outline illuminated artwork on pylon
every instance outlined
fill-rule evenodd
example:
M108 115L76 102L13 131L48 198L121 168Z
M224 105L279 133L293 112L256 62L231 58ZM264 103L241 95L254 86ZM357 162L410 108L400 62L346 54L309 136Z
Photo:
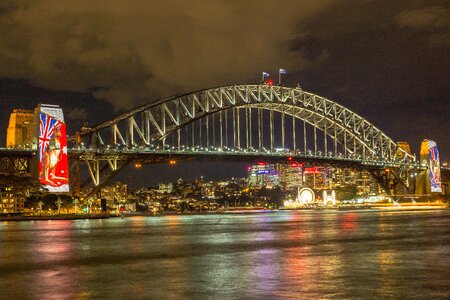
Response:
M430 140L428 141L429 153L430 175L431 188L431 192L435 192L440 193L442 192L441 180L440 169L439 150L438 152L437 146L435 142Z
M39 170L39 182L50 192L69 192L68 163L66 131L66 126L63 115L62 109L58 107L41 105L39 113L39 142L38 146Z

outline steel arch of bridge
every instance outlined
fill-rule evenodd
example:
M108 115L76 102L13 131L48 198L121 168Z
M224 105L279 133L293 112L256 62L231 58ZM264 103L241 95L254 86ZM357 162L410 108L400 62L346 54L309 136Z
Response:
M415 160L412 156L399 147L393 140L369 122L350 110L337 103L320 96L310 93L298 88L263 85L236 85L203 90L158 101L145 105L99 125L81 132L79 136L90 136L91 142L97 145L106 145L100 132L109 127L112 131L114 145L119 142L129 148L143 144L149 145L160 140L193 121L219 111L235 107L257 107L282 112L300 119L321 130L344 146L351 152L365 154L379 160ZM122 120L128 123L125 134L119 129L118 125ZM143 114L143 121L139 126L135 118L139 114ZM397 156L398 151L403 152L401 156ZM337 132L333 131L336 124Z
M299 120L305 129L308 123L314 130L314 154L317 154L317 129L323 133L324 139L325 156L330 159L338 158L338 146L344 152L344 156L366 160L374 163L381 162L402 165L414 163L415 158L406 152L384 133L359 115L333 101L298 88L263 85L233 85L202 90L153 102L130 111L92 128L86 128L77 134L76 140L79 149L82 141L86 141L89 148L102 151L120 145L122 150L120 154L111 154L100 156L109 162L101 169L98 156L81 155L86 163L94 186L101 186L100 174L105 171L109 177L130 161L123 159L123 153L132 151L136 148L148 147L158 143L164 145L169 134L176 135L178 150L183 129L192 123L204 121L203 126L208 126L209 117L220 113L220 122L222 122L223 112L232 111L234 129L228 133L233 134L234 146L238 152L249 147L249 136L247 132L243 143L246 147L241 147L240 127L244 125L247 131L249 120L251 128L252 111L268 110L270 114L269 121L265 128L270 127L270 140L269 153L274 152L273 112L281 113L281 145L284 149L286 139L293 139L291 153L295 155L306 151L306 131L303 135L305 149L296 149L296 138L295 122ZM293 124L290 138L286 136L285 116L290 116ZM245 110L245 124L239 124L240 108ZM223 124L220 123L220 146L223 146ZM194 125L189 133L194 137ZM202 139L210 139L209 132ZM226 141L230 141L230 136L225 136ZM261 135L258 140L261 147ZM250 148L252 144L250 132ZM238 136L236 145L236 131ZM333 151L328 153L330 147ZM187 141L187 136L183 138Z

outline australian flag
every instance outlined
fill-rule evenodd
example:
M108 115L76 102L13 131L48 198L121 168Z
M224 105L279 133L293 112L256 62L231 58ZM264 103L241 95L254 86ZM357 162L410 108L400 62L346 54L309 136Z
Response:
M41 112L40 115L40 125L39 146L39 156L40 154L39 160L42 160L42 158L53 136L54 132L55 126L60 126L60 122L57 120L46 114Z
M264 77L269 77L270 76L268 72L262 72L263 77L266 78Z
M279 73L282 74L286 74L287 73L285 69L279 69Z

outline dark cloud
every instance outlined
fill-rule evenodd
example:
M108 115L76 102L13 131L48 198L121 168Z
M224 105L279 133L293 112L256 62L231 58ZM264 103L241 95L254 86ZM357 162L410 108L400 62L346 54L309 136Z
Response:
M445 47L450 48L450 8L436 5L437 6L428 6L401 12L397 18L398 25L402 28L408 28L412 30L422 30L426 32L425 37L431 47Z
M258 81L260 71L273 71L282 66L289 71L284 83L294 85L299 82L303 88L339 102L366 118L396 140L405 140L411 143L413 150L417 152L419 142L424 138L436 139L444 159L450 160L450 115L449 111L450 79L450 2L443 0L426 0L368 1L353 0L285 1L121 1L117 0L101 1L35 0L31 1L0 1L0 79L0 100L9 99L6 103L8 109L23 105L33 107L38 101L58 103L65 108L80 113L69 130L76 131L83 110L89 123L97 123L127 109L159 98L206 87L237 83Z
M76 120L83 121L87 119L88 112L84 109L76 107L71 109L67 112L66 113L67 117L72 120Z
M331 0L284 1L282 5L277 1L134 1L111 0L105 1L68 1L39 0L27 2L6 1L4 14L0 20L0 35L3 41L0 46L0 77L27 79L34 85L45 88L78 92L87 92L95 88L94 96L110 101L118 108L124 108L162 96L218 84L258 80L257 74L263 70L282 66L292 71L300 69L310 62L299 51L291 52L289 41L295 37L294 30L297 23L328 7Z
M402 27L420 28L429 27L437 27L437 28L450 26L450 9L440 6L430 6L401 12L398 16L397 19L398 24Z

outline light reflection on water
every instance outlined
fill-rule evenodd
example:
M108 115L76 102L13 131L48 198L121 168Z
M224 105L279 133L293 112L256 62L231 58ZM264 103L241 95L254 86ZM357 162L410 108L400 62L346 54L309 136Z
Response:
M178 299L186 298L447 298L450 294L450 210L441 211L389 212L368 211L364 212L287 212L150 217L137 217L121 219L62 221L12 222L0 223L0 299L35 298L49 299L128 298Z

